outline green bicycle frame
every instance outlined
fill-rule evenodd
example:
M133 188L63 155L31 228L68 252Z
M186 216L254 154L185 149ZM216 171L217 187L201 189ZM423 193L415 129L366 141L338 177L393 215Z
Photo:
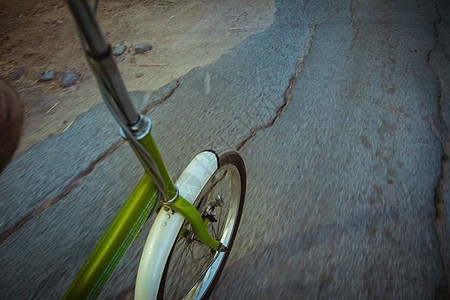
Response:
M63 299L92 299L98 296L115 268L133 240L139 233L143 225L157 205L159 195L162 191L167 201L162 204L179 213L191 224L194 231L200 241L218 252L222 243L213 239L207 231L206 222L194 206L180 196L165 166L151 134L149 130L137 138L132 137L130 144L137 154L142 153L140 147L144 149L156 167L156 172L162 180L165 190L161 191L160 187L152 180L153 172L146 172L141 179L81 269L64 296ZM136 111L130 100L127 92L116 66L111 56L111 47L105 41L87 1L83 0L66 0L77 24L82 42L85 47L86 55L96 76L104 101L124 131L134 134L140 130L144 122L140 122L143 118Z
M147 173L145 173L119 212L70 286L63 298L66 299L92 299L97 297L110 276L124 254L140 231L144 223L150 214L155 208L157 203L158 193L156 186ZM205 221L195 207L182 197L178 196L176 200L170 203L162 203L184 216L192 226L198 238L201 242L217 251L219 250L221 243L213 239L210 235L207 230ZM149 133L145 138L141 140L142 144L152 154L152 157L161 157L160 156L152 137ZM161 158L156 161L160 165L166 170ZM165 175L169 176L167 170Z

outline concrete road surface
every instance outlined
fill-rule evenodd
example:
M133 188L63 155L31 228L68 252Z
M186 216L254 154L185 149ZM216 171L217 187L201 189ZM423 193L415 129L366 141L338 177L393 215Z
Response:
M248 183L244 215L232 254L212 299L380 299L431 299L448 297L449 214L446 204L449 198L448 168L450 100L450 3L446 1L411 0L407 1L308 1L278 0L273 26L250 37L213 64L196 69L154 93L134 92L133 99L140 110L148 111L153 123L153 133L170 171L177 177L196 152L206 148L227 146L240 149L247 165ZM142 173L128 146L123 144L104 105L99 105L83 115L65 132L35 146L12 162L0 178L0 294L2 299L60 298ZM139 257L148 224L113 275L101 296L106 299L131 296Z

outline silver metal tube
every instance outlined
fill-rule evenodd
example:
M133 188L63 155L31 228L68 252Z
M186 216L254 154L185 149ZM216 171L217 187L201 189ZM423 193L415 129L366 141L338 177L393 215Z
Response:
M109 51L109 46L106 42L102 33L96 21L90 6L88 2L84 0L67 0L68 5L70 9L80 31L86 42L89 49L95 57L103 54Z
M138 123L140 119L139 115L129 97L128 92L122 79L115 63L111 55L110 45L106 42L90 7L86 0L67 0L67 1L78 27L82 44L85 49L89 63L90 63L96 77L104 99L108 106L119 119L128 126L132 127Z
M141 138L150 132L151 122L147 117L139 115L130 99L127 91L116 65L111 55L111 48L106 42L101 32L91 8L86 0L66 0L70 8L78 27L80 39L90 66L96 77L101 93L106 105L122 129L123 134L136 154L145 170L150 176L156 185L162 197L165 197L165 183L155 163L149 154L139 142L137 138Z
M112 112L125 124L131 127L137 124L140 119L139 115L129 97L128 92L123 82L119 72L111 56L102 60L98 61L88 58L89 61L96 77L105 102Z

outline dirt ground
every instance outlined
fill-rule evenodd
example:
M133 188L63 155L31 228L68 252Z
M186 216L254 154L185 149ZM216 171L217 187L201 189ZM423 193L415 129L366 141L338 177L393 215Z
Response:
M155 90L188 72L193 68L211 63L250 35L263 30L272 24L275 10L274 0L213 0L209 1L193 0L104 0L99 2L98 19L109 43L113 45L127 45L127 50L120 56L124 58L118 65L129 90ZM68 128L76 117L102 101L92 74L86 62L79 43L74 24L65 3L60 0L1 0L0 5L0 75L10 81L18 90L23 102L25 111L25 120L23 136L16 155L22 153L37 143ZM69 71L78 72L82 77L72 88L63 88L60 84L62 76ZM135 54L132 46L141 43L149 43L154 49L143 54ZM37 81L45 71L55 71L54 80L44 82Z

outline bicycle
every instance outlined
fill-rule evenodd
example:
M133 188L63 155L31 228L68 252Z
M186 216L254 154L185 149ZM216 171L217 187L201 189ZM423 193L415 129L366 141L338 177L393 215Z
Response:
M81 269L64 296L67 299L94 298L98 296L117 264L152 212L156 209L157 215L147 239L139 266L136 282L135 295L136 299L173 299L178 298L200 299L208 297L218 279L230 252L237 232L244 204L246 185L246 172L243 160L239 153L233 150L216 151L207 150L197 154L175 183L171 180L151 133L151 121L147 116L139 115L132 103L111 54L111 46L107 44L95 18L95 8L91 7L87 0L66 0L77 25L81 42L88 61L95 75L101 92L107 106L120 127L120 133L128 142L144 168L145 173Z

